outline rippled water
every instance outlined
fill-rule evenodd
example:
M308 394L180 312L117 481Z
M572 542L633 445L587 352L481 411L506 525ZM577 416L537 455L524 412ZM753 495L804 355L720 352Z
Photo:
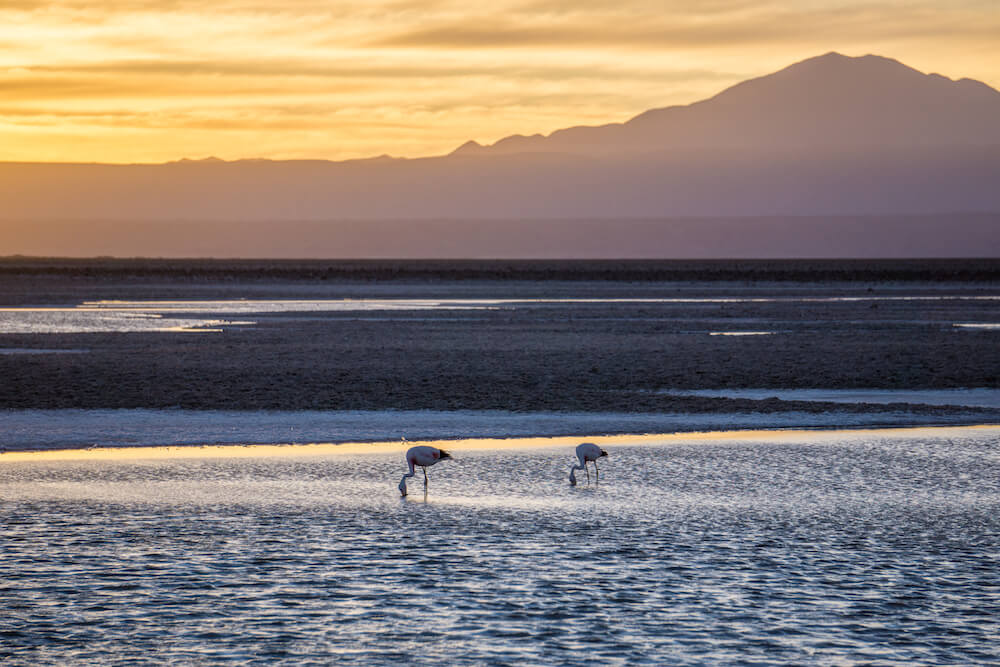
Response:
M942 406L960 406L969 407L1000 408L1000 388L932 389L805 389L801 388L783 389L757 389L729 388L731 389L693 390L662 390L661 393L668 394L691 395L712 397L745 398L760 400L776 397L782 400L846 403L873 403L877 404L908 403Z
M769 434L723 438L665 437L658 444L606 447L600 485L568 487L571 447L468 448L456 445L455 459L430 469L427 497L416 484L405 501L394 490L403 470L401 450L310 455L256 456L251 448L233 448L236 457L93 458L0 463L0 609L0 659L7 664L331 664L876 664L982 664L1000 660L1000 430L994 428L886 432Z
M911 302L992 303L1000 300L996 295L938 295L799 296L634 298L461 299L457 298L429 299L402 298L398 299L363 298L357 299L264 299L142 300L92 300L69 306L19 307L0 307L0 334L107 333L218 332L224 329L257 325L258 321L217 319L222 316L327 313L362 313L483 310L502 308L510 310L559 307L569 312L586 305L643 304L678 305L796 303L877 303ZM774 335L779 332L768 330L709 331L713 335L733 336ZM958 329L996 329L1000 323L952 323ZM214 315L218 318L206 319L204 315Z
M167 332L190 333L195 332L206 333L223 331L218 327L231 327L257 324L252 321L238 321L217 319L166 317L157 312L145 312L126 309L98 308L82 306L78 307L0 308L0 334L125 333L160 333Z
M54 410L0 410L0 460L6 451L48 450L99 447L135 447L139 445L275 444L384 441L471 438L500 438L567 435L584 433L633 434L747 429L844 428L931 425L937 426L974 424L999 415L960 411L947 415L900 410L889 412L810 412L789 411L773 413L735 412L723 413L525 412L460 410L444 411L419 410L317 411L253 411L126 409L58 409ZM887 391L881 395L883 400L916 402L912 393ZM760 399L774 395L775 390L759 390ZM713 394L717 392L682 391L677 394Z

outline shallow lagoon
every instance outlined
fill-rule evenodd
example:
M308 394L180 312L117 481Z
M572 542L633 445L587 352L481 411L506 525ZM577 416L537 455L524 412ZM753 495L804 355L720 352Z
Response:
M457 460L431 468L428 496L415 484L404 501L397 494L404 445L132 449L6 454L0 460L0 605L5 611L0 658L11 664L133 663L364 664L969 664L996 661L1000 619L1000 428L953 428L892 431L768 432L608 438L598 440L609 452L599 485L567 486L573 439L450 442Z

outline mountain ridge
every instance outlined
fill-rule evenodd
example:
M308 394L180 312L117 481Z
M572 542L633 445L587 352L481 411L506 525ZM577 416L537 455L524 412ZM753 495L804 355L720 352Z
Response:
M892 58L871 54L853 57L833 51L788 65L774 72L742 81L696 102L647 109L624 121L559 128L547 134L511 134L489 145L470 139L446 154L420 157L393 156L389 154L339 160L316 158L299 159L247 158L227 160L212 156L201 158L186 157L161 163L129 163L134 166L190 164L267 162L356 163L387 160L406 161L519 153L557 153L602 155L648 153L663 151L724 151L770 147L776 152L787 148L770 133L751 142L744 136L742 141L721 133L726 124L747 123L747 106L762 109L762 115L780 119L771 122L788 132L787 116L778 112L792 90L796 97L812 99L812 107L831 107L817 102L817 91L825 91L818 100L844 98L848 87L856 91L860 84L879 89L883 101L905 91L899 81L923 87L916 96L926 112L917 130L926 131L941 123L942 103L975 103L976 110L959 113L960 121L951 124L963 128L956 143L955 136L942 136L935 142L922 137L909 126L905 135L891 130L901 116L898 108L874 130L865 131L856 141L846 141L842 135L812 144L800 141L790 148L814 148L853 147L883 145L895 148L942 145L1000 145L1000 92L984 82L965 77L953 79L937 73L923 73ZM694 124L688 117L695 113L712 116L707 126ZM822 86L802 90L805 78L822 77ZM703 134L679 141L677 135L695 130ZM817 128L829 128L829 118L815 118ZM650 144L649 131L656 131L659 143ZM663 126L679 122L682 126L673 132ZM861 112L872 111L872 101L862 104ZM45 164L105 164L97 162L79 163L58 162ZM832 110L842 115L845 108L834 105ZM716 136L712 142L705 139L708 132ZM832 90L829 83L834 80L840 85ZM830 135L826 129L813 138ZM797 114L810 111L797 107Z
M86 247L89 254L157 255L157 248L175 248L169 252L245 256L317 251L332 256L508 256L679 256L867 256L1000 255L1000 93L980 82L925 74L882 56L847 57L833 52L739 84L695 104L648 110L624 123L563 129L547 135L512 136L486 147L471 140L449 155L419 158L374 157L343 161L255 159L228 161L212 158L143 165L0 163L0 255L58 253Z
M925 74L894 59L870 54L856 58L832 52L790 65L773 73L743 81L701 101L647 110L621 123L563 128L546 135L511 135L487 146L467 141L450 155L481 155L516 152L552 152L601 155L649 151L652 137L656 150L719 150L745 148L776 151L855 146L977 145L983 142L1000 145L1000 92L984 83L966 78L953 80L938 74ZM848 93L861 89L866 95L853 104ZM950 130L951 135L928 139L927 132ZM816 126L806 125L811 114ZM855 126L852 138L848 121ZM900 126L900 120L914 119Z

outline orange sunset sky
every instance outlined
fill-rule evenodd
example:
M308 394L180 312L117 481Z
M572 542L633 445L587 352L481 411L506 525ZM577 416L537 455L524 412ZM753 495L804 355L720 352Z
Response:
M1000 89L1000 3L995 0L912 1L868 0L800 0L792 2L633 0L499 0L489 3L443 0L146 0L64 1L0 0L0 161L162 162L187 157L344 159L385 154L412 157L446 153L470 138L486 144L513 133L546 133L565 126L623 121L645 109L694 102L737 82L831 50L853 55L872 53L895 58L922 71L977 79Z

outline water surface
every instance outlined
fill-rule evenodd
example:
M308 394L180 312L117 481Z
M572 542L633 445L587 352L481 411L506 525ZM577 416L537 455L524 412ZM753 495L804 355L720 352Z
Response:
M773 397L783 400L817 402L847 403L851 404L866 403L881 404L906 403L939 406L955 406L1000 409L1000 389L992 388L930 389L808 389L797 388L783 389L768 388L762 389L728 388L715 390L665 390L661 393L724 398L744 398L762 400Z
M517 412L497 410L304 410L59 409L53 410L0 410L0 464L6 452L103 447L135 447L145 445L282 444L358 442L472 438L499 438L601 434L639 434L748 429L829 428L930 425L969 425L999 416L971 411L940 414L902 410L887 412L726 412L704 413L584 412ZM897 396L895 402L908 401L908 392L883 392L883 396ZM774 391L762 390L761 399L774 395ZM685 390L681 394L708 393Z
M812 296L762 296L598 298L434 298L249 299L119 300L90 300L68 305L0 307L0 334L220 332L224 329L257 325L258 321L221 319L235 315L251 315L268 317L294 315L303 320L305 315L340 314L377 314L381 321L389 321L385 313L429 313L437 321L444 321L441 316L446 312L501 310L512 311L551 310L564 315L595 307L690 306L833 304L918 304L959 306L989 305L1000 299L997 295L924 294L920 295ZM711 335L773 335L776 331L712 331ZM997 323L952 323L958 329L998 328ZM622 313L615 313L613 320L622 321Z
M394 490L402 471L402 445L294 450L148 450L28 454L0 463L0 608L4 609L0 658L10 664L452 664L465 665L714 664L983 664L999 660L1000 613L1000 429L973 429L696 435L599 442L608 452L598 485L567 486L572 447L565 441L455 443L455 460L431 468L428 495L416 484L405 501Z

